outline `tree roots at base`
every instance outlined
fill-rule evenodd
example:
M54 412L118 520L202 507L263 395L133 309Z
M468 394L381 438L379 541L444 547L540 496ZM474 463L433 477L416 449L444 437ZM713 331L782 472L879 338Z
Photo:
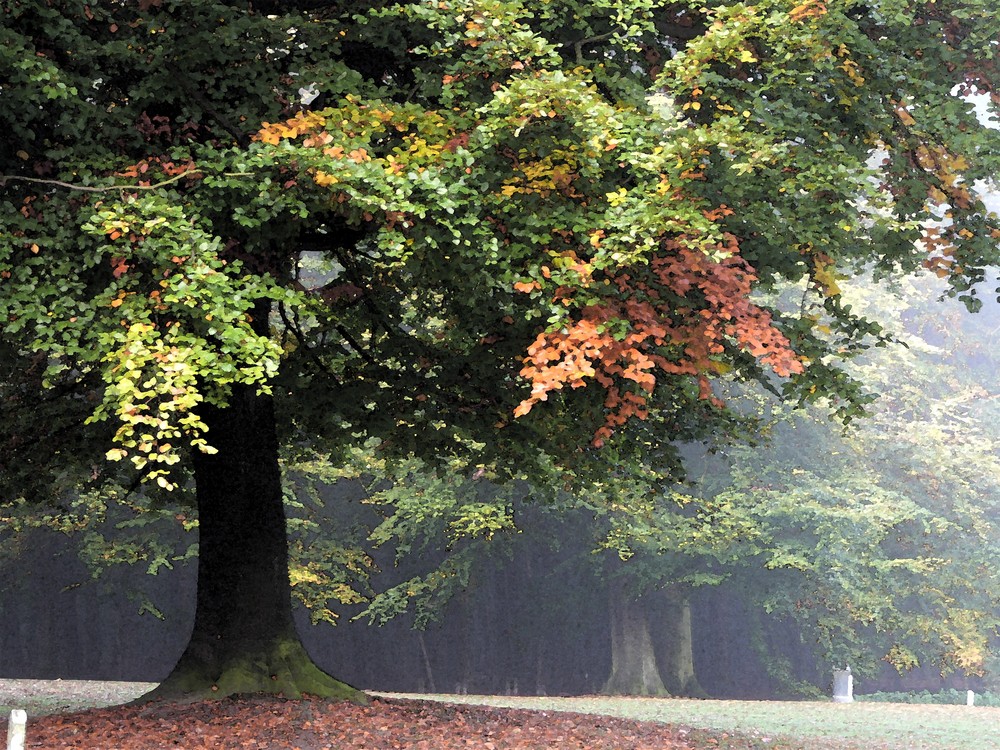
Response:
M132 704L142 704L154 702L189 702L218 699L247 694L278 694L291 699L309 696L366 704L370 700L364 692L335 679L318 668L312 661L297 639L291 638L275 645L265 652L255 654L248 653L226 659L219 668L193 658L191 646L170 674L158 687L137 699Z

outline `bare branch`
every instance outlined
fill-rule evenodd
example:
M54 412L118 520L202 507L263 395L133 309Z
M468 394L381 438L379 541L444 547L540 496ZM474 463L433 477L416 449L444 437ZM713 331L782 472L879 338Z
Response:
M250 144L250 136L238 129L230 120L217 110L207 98L202 91L195 87L182 84L182 86L197 103L202 107L203 111L211 117L228 133L234 138L240 147L245 148Z
M197 168L192 168L153 185L127 185L93 186L79 185L59 180L38 178L16 175L0 175L0 186L4 185L9 181L16 181L46 185L84 192L98 193L119 191L150 190L158 189L178 181L185 177L200 172Z
M573 45L576 56L576 62L579 64L583 64L585 60L583 52L583 47L587 45L605 41L613 36L615 32L608 32L603 34L597 35L576 41Z

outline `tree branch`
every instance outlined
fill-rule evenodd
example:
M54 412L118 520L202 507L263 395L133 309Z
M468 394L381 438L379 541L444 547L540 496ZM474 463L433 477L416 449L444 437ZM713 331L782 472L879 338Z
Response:
M576 58L576 62L582 65L585 60L583 53L583 47L587 45L605 41L613 36L614 32L609 32L597 35L587 38L582 39L572 43L575 51Z
M689 41L697 38L701 36L705 33L705 26L700 23L694 23L690 25L686 25L675 22L657 22L655 25L658 32L670 38L682 41Z
M187 176L199 172L200 170L192 168L153 185L127 185L93 186L79 185L59 180L38 178L16 175L0 175L0 187L4 186L8 181L15 181L54 186L76 191L96 193L119 191L146 190L155 190L176 182Z
M278 305L278 312L280 317L287 329L291 331L296 338L305 349L310 359L313 360L319 369L333 379L334 383L338 386L343 385L340 380L319 358L308 344L304 335L297 323L288 316L285 305L282 303Z
M241 148L246 148L250 142L250 136L236 128L230 120L214 108L203 92L194 87L187 86L182 84L182 88L198 103L207 114L211 117L228 133L233 137Z
M371 366L382 369L382 365L340 324L335 324L334 328L343 338L354 351L365 361Z

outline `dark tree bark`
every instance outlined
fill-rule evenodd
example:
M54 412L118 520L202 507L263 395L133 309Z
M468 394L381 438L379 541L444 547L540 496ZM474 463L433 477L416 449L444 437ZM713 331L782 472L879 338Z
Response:
M611 673L602 691L607 694L657 696L668 694L659 673L645 610L641 603L630 594L620 579L611 581L610 588L611 641L612 657Z
M211 697L264 692L296 697L306 694L364 701L364 694L322 672L306 653L293 624L288 573L288 552L273 401L252 387L235 386L227 408L205 407L200 414L209 428L208 439L218 454L196 454L194 464L199 524L199 554L197 601L194 628L187 648L167 679L143 700Z

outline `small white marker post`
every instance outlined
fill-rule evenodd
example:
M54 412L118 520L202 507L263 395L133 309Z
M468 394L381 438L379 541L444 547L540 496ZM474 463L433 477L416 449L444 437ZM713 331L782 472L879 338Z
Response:
M972 690L968 690L967 695L966 706L974 706L975 702L975 692Z
M833 701L840 703L848 703L853 702L853 677L849 665L843 670L833 670Z
M24 750L27 715L25 711L20 709L15 709L11 711L8 727L7 750Z

